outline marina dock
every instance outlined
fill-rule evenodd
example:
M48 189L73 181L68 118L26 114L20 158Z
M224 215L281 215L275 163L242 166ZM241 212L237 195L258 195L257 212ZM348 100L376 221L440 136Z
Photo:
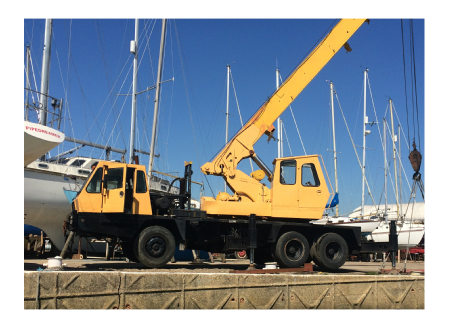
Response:
M252 274L250 269L247 274L229 272L235 270L246 270L249 266L249 260L226 260L226 264L221 262L194 264L186 261L169 264L160 269L149 269L138 263L128 263L123 260L107 261L101 258L82 260L63 260L66 265L62 271L37 271L47 260L25 259L24 268L24 309L238 309L424 309L424 262L407 262L406 274L393 275L380 273L382 262L348 262L335 273L320 272L314 265L312 272L267 274ZM404 263L397 263L397 270L403 269ZM385 269L391 269L391 262L386 262Z

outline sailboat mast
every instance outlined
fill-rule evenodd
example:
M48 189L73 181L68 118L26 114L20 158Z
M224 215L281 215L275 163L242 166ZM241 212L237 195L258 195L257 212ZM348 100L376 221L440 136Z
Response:
M387 218L387 153L386 155L387 147L386 130L386 126L387 122L385 118L383 118L383 126L384 154L384 180L385 200L385 218Z
M402 203L402 193L401 174L401 152L400 143L401 137L400 139L401 127L399 123L398 126L398 146L399 162L398 167L399 165L399 195L400 217L403 218Z
M130 52L134 54L133 69L133 89L132 100L131 121L130 140L129 159L128 163L133 165L134 161L134 155L135 149L134 145L135 139L136 110L137 98L137 82L138 60L138 48L139 26L139 19L135 19L135 40L131 42Z
M30 80L29 76L30 64L30 51L29 46L28 44L26 48L27 50L27 54L26 73L26 92L25 111L26 109L25 116L25 120L28 121L29 104Z
M364 113L363 117L364 121L363 128L363 154L362 175L362 196L361 215L363 218L364 214L364 207L365 199L364 201L365 193L365 154L366 134L366 124L368 120L367 121L366 112L366 92L367 86L366 88L367 82L367 74L368 70L367 68L364 72Z
M226 137L225 144L229 143L228 142L228 134L229 116L229 88L230 70L230 65L227 65L227 94L226 113ZM224 185L224 192L228 191L227 190L227 184L225 180Z
M398 192L397 173L396 158L396 154L395 137L393 121L392 99L389 99L390 108L391 122L391 129L393 148L393 156L394 166L395 186L395 193L397 208L397 220L399 217L399 209Z
M40 111L40 124L46 126L47 124L48 95L49 87L49 74L50 66L51 48L52 26L52 19L46 19L45 32L45 40L43 54L42 72L41 83L41 101L40 101L42 108Z
M148 173L149 184L150 184L150 180L152 176L152 172L154 156L156 135L157 120L159 105L160 85L161 83L162 67L164 51L165 38L166 24L166 19L162 19L162 24L161 38L158 69L155 98L154 113L152 132L152 136L150 150L150 155Z
M337 194L338 192L338 188L337 167L337 155L336 151L335 132L335 126L334 105L333 88L333 84L330 80L330 95L331 101L332 119L332 123L333 143L333 147L334 165L335 185L335 189L336 189L335 193ZM340 205L336 205L336 216L339 216L339 212L338 207Z

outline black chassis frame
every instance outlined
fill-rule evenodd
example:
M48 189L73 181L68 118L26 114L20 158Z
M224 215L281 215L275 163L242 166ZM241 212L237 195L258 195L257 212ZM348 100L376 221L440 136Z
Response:
M279 236L288 231L296 231L303 234L311 245L320 236L328 232L333 232L342 236L346 240L349 250L349 254L355 254L367 252L382 252L391 251L396 248L395 242L383 243L362 242L360 228L356 227L329 226L312 224L307 221L270 220L259 218L255 220L256 233L252 231L247 218L234 219L213 217L207 217L205 211L176 209L170 211L169 215L162 216L156 215L138 215L118 213L79 213L73 209L69 222L69 230L76 232L81 236L93 236L99 238L117 238L123 241L133 241L145 227L152 226L162 226L168 229L173 234L177 244L186 248L218 253L226 253L238 250L263 247L268 244L272 244L276 242Z

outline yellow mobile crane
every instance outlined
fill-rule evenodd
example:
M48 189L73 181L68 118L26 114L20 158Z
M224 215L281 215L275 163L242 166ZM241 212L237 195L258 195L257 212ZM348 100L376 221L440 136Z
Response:
M320 164L318 155L274 159L274 173L255 154L253 146L263 134L272 136L274 129L273 122L287 107L343 45L350 52L347 40L364 23L365 19L345 19L340 21L279 88L211 162L205 164L200 168L204 173L223 177L234 194L221 193L217 198L203 197L201 201L201 210L191 210L190 205L191 190L192 162L185 162L184 178L179 178L180 190L179 195L149 192L145 167L140 165L100 161L87 180L72 203L72 211L66 223L70 230L82 236L113 239L120 242L127 257L131 260L140 262L149 267L161 267L171 260L176 247L224 253L245 249L250 251L250 262L259 264L274 260L284 267L299 267L311 259L323 269L334 270L343 265L349 253L395 250L395 241L384 244L361 242L361 228L314 225L309 222L322 217L329 194ZM249 176L237 169L238 162L248 157L252 158L260 168ZM271 183L270 189L260 182L265 175Z
M229 188L234 192L233 196L223 193L219 194L216 200L210 197L202 197L201 208L209 214L234 216L241 215L247 216L251 213L261 216L275 218L321 219L325 206L330 195L326 185L317 155L274 159L274 173L261 161L254 151L253 146L265 133L271 138L275 129L273 123L337 52L343 45L347 52L352 50L346 42L365 21L365 19L342 19L331 31L293 72L213 160L203 165L201 169L203 173L221 176L225 179ZM251 157L260 169L249 176L236 168L239 163L243 159ZM265 175L272 184L270 189L260 182Z

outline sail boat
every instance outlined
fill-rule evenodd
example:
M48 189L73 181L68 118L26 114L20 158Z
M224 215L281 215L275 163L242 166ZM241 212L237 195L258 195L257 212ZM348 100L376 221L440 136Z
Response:
M91 172L91 167L97 163L98 159L77 156L70 158L63 158L84 146L83 142L66 136L62 133L49 133L44 130L47 119L47 97L49 86L49 72L50 66L52 19L46 19L46 25L45 40L41 86L42 108L40 115L41 127L39 132L58 139L59 143L65 140L82 144L53 158L46 159L46 154L52 144L47 141L48 149L38 156L27 161L27 153L25 153L24 178L24 211L25 227L30 226L39 228L49 237L56 248L62 249L64 242L64 236L62 232L62 222L70 210L70 205L65 195L65 191L77 192ZM62 98L58 103L54 97L51 105L57 104L59 108L58 121L58 129L61 118ZM34 146L34 143L29 143L30 137L25 136L25 152L27 147ZM27 89L29 89L29 75L27 69ZM29 59L29 49L27 49L27 67ZM95 148L99 145L89 144ZM30 125L26 121L26 128ZM25 116L28 117L28 108ZM28 92L26 102L28 105Z
M69 151L49 159L45 161L37 160L31 163L24 168L24 208L25 224L33 226L43 230L50 239L55 247L60 250L64 247L65 239L62 230L63 221L71 210L70 204L73 197L81 188L99 159L79 156L63 158L79 148L85 145L106 150L106 160L109 160L109 152L121 153L124 161L125 150L118 149L103 145L96 144L68 137L63 138L74 143L81 145ZM170 184L167 180L154 176L149 184L151 190L163 191L167 191ZM95 252L104 251L104 246L99 247L92 245ZM179 193L179 188L172 186L170 193ZM148 155L149 153L138 150L134 150ZM82 245L83 249L88 246ZM134 145L130 149L134 149Z
M322 219L315 221L311 222L315 224L335 225L356 227L360 227L362 236L366 236L373 232L377 227L380 223L380 221L371 219L364 219L362 215L361 218L355 218L355 216L345 217L339 216L338 184L337 173L337 157L335 137L334 103L333 88L333 84L330 80L330 95L331 99L332 119L333 143L334 170L335 174L335 195L330 203L331 204L327 204L327 208L335 207L335 211L336 215L333 217L326 215ZM365 124L364 125L364 139L366 135ZM364 170L363 171L363 191L364 189ZM364 110L364 119L366 122L365 115L365 107ZM363 199L363 205L364 203L364 197Z
M404 249L416 246L422 239L424 235L424 203L402 204L399 199L397 185L396 158L395 154L396 152L394 131L393 128L393 121L392 100L389 98L391 117L391 129L393 145L393 153L395 173L395 187L396 204L387 204L387 175L386 146L386 129L387 123L386 119L383 120L384 126L384 138L385 160L385 204L384 209L380 208L376 210L384 212L384 217L380 224L371 234L367 236L367 240L378 242L387 242L389 239L389 221L393 220L397 221L397 227L398 243L399 249ZM402 213L402 208L406 208L406 213ZM401 165L400 158L399 159L399 166Z
M30 64L31 56L29 47L27 44L26 84L25 116L24 127L24 167L44 155L49 151L64 141L64 133L59 131L61 116L61 110L63 101L52 97L48 95L51 45L52 23L52 19L46 19L45 30L45 39L43 55L42 75L41 82L41 92L31 91L30 78ZM29 111L33 109L39 113L38 117L39 123L33 123L29 121ZM36 93L40 100L38 106L29 103L29 98L30 92ZM51 126L47 126L47 113L51 113L53 117L57 116L57 120L52 120ZM52 99L51 104L55 111L49 112L48 107L48 98ZM53 123L57 121L57 130L53 128ZM55 113L57 108L60 113Z

